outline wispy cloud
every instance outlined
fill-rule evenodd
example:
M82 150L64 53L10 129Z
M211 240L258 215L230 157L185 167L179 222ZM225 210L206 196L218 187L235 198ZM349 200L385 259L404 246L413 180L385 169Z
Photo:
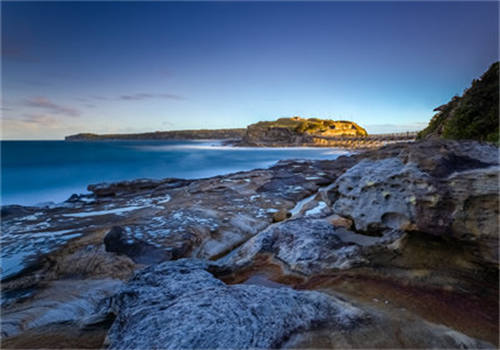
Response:
M132 101L133 100L156 99L164 99L181 100L186 99L183 97L178 95L166 93L134 93L136 94L123 95L119 96L119 99L122 100Z
M50 111L51 113L68 116L75 117L80 115L80 113L77 109L60 105L55 103L44 97L33 97L35 98L30 98L25 101L24 105L31 107L36 107L44 109Z
M8 124L8 126L13 127L18 127L30 129L38 129L42 127L47 128L57 128L61 126L61 122L56 118L42 114L24 114L18 117L3 117L2 120L3 122Z
M94 95L89 97L96 100L102 100L100 101L107 100L108 100L108 98L103 96Z
M111 96L111 97L99 95L93 95L89 96L89 99L103 101L111 101L115 100L122 101L137 101L149 99L156 99L179 100L185 100L186 98L182 96L174 94L168 93L146 93L142 92L142 93L125 94L117 96ZM86 98L76 98L82 101Z

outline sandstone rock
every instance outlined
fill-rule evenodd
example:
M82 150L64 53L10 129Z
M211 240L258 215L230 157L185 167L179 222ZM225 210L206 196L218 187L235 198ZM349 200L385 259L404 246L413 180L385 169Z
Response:
M105 251L105 247L102 245L88 245L72 253L64 254L56 258L51 258L51 269L46 274L47 277L60 278L65 278L75 276L82 278L108 278L126 280L130 277L137 265L127 256L114 254Z
M459 239L478 235L482 228L487 228L485 236L491 237L496 234L498 225L496 206L498 187L498 149L475 142L438 141L420 142L413 145L382 149L372 161L372 153L367 154L368 158L361 161L337 179L334 186L328 195L335 213L353 219L356 229L365 232L375 232L387 229L417 230L438 235L452 236ZM488 209L480 215L472 214L475 206L470 204L480 202L482 197L488 204L484 204ZM467 220L467 225L460 223Z
M279 222L291 217L291 213L285 209L282 209L277 212L273 214L273 222Z
M226 285L206 271L206 263L202 262L182 259L174 262L168 262L150 267L138 273L121 291L112 301L111 308L117 316L108 334L109 349L142 348L161 348L168 349L277 348L295 332L314 328L317 324L329 324L331 329L339 331L352 328L363 319L364 313L355 307L338 299L316 292L299 292L289 288L274 289L252 285Z
M328 271L347 269L365 262L359 245L341 237L346 237L350 235L359 236L349 232L343 228L335 228L327 220L300 218L273 225L248 241L238 249L219 261L223 265L240 269L250 265L259 254L269 254L286 264L290 270L306 275L311 275L315 273L324 273Z
M432 139L430 140L407 143L401 143L388 145L376 150L366 152L355 156L359 159L368 159L377 160L394 157L398 158L404 163L412 162L418 165L419 169L434 177L441 178L445 177L456 171L461 171L498 164L499 160L499 148L493 145L464 140L460 141L456 141L443 139Z
M377 232L387 229L411 229L415 228L416 212L416 197L424 197L431 194L432 188L429 182L429 176L423 172L413 163L405 164L398 158L388 158L378 161L364 160L360 162L338 178L332 192L333 212L339 215L352 218L356 229L364 232L371 231Z
M1 326L2 332L2 337L10 337L18 334L23 331L51 324L55 324L65 322L77 323L83 318L95 313L98 305L101 300L112 295L118 291L123 282L118 280L108 279L84 280L72 279L51 282L46 288L25 301L16 303L14 306L6 310L2 310Z
M424 321L409 314L402 314L378 312L371 310L370 321L359 324L352 330L341 332L333 332L328 329L324 329L301 332L293 335L282 347L286 349L374 349L380 348L403 349L435 348L460 349L495 349L494 345L485 341L471 337L445 326Z
M351 219L337 215L334 214L328 218L334 227L342 227L347 229L351 229L353 224L353 222Z

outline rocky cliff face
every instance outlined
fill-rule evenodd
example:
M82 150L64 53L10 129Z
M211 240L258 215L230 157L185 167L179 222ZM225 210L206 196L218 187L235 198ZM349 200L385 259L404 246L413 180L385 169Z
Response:
M128 348L147 347L178 348L254 348L258 347L323 348L494 348L498 345L498 166L498 148L487 144L437 139L389 146L331 161L281 161L273 167L198 180L140 180L90 186L91 195L75 195L61 205L43 207L2 207L2 346L31 348L56 346Z
M283 118L272 121L260 122L255 124L249 125L241 143L243 145L251 145L255 146L270 145L285 145L289 146L294 145L315 144L314 136L327 137L362 137L367 136L366 130L362 128L354 122L346 121L323 120L315 118L306 119L298 117Z
M435 109L438 113L431 120L427 128L420 132L419 138L436 137L442 137L452 139L470 139L484 141L494 142L498 144L499 140L499 62L496 62L483 74L479 80L474 80L470 88L467 89L461 97L455 96L450 102Z

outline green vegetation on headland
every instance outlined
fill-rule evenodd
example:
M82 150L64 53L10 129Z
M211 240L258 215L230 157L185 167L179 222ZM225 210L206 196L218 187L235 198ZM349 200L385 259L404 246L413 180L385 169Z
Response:
M265 121L250 125L248 129L252 128L256 129L257 128L285 128L298 134L315 134L325 136L367 136L366 130L355 123L350 121L337 121L325 119L311 118L306 119L296 116L291 118L280 118L274 121Z
M438 136L451 139L469 139L499 143L499 61L490 66L487 72L483 74L479 80L474 80L470 88L466 90L461 97L455 96L450 102L435 109L438 113L430 120L428 127L423 130L419 133L418 138L434 137Z
M65 141L90 141L113 140L191 140L214 139L240 139L245 133L247 129L242 128L238 129L216 129L212 130L208 129L194 130L164 131L160 131L147 133L127 134L102 134L82 133L65 137Z

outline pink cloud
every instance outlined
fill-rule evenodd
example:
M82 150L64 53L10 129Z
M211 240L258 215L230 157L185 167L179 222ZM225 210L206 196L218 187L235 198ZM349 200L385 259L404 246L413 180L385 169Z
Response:
M55 103L44 97L35 97L26 100L25 103L26 106L42 108L43 109L48 110L55 114L57 114L75 117L80 115L79 111L73 108L60 105Z

